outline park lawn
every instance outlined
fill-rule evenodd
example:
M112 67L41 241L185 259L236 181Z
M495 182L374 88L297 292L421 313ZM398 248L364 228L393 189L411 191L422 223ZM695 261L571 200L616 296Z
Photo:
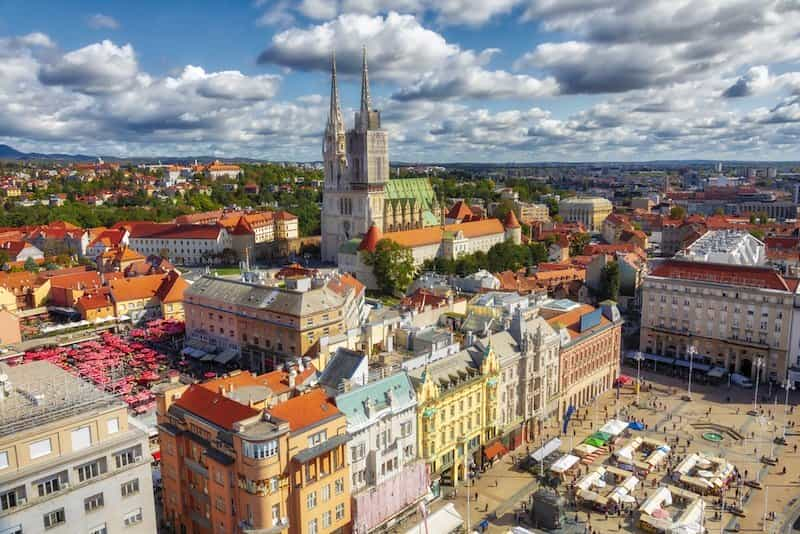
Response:
M239 267L218 267L211 270L221 276L233 275L237 275L241 272Z

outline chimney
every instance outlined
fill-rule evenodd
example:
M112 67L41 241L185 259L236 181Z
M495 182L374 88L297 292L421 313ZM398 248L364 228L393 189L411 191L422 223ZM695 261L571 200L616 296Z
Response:
M295 389L296 377L297 373L295 369L291 369L289 372L288 378L289 388L293 389L294 387Z

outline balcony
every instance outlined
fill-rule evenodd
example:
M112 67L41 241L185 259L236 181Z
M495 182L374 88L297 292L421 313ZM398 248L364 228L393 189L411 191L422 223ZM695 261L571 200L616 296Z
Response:
M184 458L184 462L187 468L199 475L205 478L209 478L209 472L207 468L201 464L189 458Z

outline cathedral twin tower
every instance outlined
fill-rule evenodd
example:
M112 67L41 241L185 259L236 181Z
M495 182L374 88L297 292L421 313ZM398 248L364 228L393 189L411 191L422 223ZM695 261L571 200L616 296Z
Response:
M355 113L354 128L346 132L340 106L335 59L333 54L331 60L331 82L330 109L323 142L324 180L321 247L323 261L336 262L339 249L342 245L365 234L373 224L382 232L425 227L423 213L431 208L419 194L392 194L390 183L390 174L387 132L381 128L379 111L371 109L366 49L362 53L362 75L360 109Z

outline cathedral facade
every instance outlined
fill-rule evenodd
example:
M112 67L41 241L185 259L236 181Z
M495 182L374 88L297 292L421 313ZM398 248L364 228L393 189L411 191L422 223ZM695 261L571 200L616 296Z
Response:
M321 221L321 251L323 261L336 262L340 248L348 242L363 237L373 224L382 232L402 231L434 226L440 223L442 211L429 180L422 178L390 179L388 134L381 126L380 111L371 108L366 51L363 51L360 110L355 113L354 127L346 132L340 106L335 61L332 56L330 108L323 141L324 185Z

